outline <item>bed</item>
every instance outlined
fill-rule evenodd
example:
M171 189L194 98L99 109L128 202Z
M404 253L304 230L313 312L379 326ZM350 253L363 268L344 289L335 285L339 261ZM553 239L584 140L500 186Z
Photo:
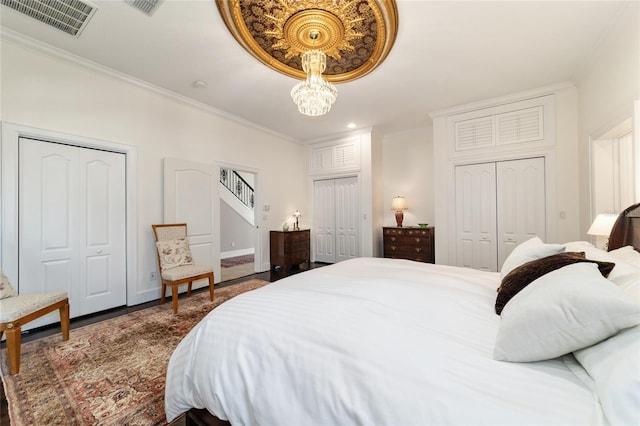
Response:
M393 259L359 258L297 274L239 296L217 307L186 336L172 355L167 372L165 407L168 422L187 412L196 424L215 424L221 420L240 425L374 425L581 425L640 424L640 253L628 245L606 252L588 243L546 244L536 238L519 245L497 273ZM521 283L523 274L529 282L510 296L497 315L499 297L514 291L513 282ZM530 272L546 268L552 269L537 277Z

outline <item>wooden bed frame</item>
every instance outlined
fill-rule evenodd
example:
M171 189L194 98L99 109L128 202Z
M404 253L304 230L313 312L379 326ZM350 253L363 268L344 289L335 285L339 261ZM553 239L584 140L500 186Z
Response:
M185 422L186 426L230 426L231 424L229 421L222 420L210 413L205 409L198 409L192 408L186 413Z
M631 245L638 251L640 251L640 202L627 208L619 215L611 231L608 244L608 250L610 251L627 245Z
M640 251L640 202L627 208L620 214L615 223L610 234L608 246L609 251L628 245L632 245L637 251ZM186 413L186 426L231 426L230 422L222 420L210 413L205 409L197 409L193 408Z

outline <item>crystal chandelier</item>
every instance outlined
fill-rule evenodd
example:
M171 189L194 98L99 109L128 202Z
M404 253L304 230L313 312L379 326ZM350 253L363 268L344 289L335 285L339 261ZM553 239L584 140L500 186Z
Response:
M370 73L386 58L395 41L398 25L397 0L215 0L216 4L227 27L239 44L264 64L297 80L298 84L291 90L291 96L300 113L309 116L320 116L329 112L337 98L337 90L334 84L352 81Z
M326 56L324 52L320 50L314 49L306 52L302 55L301 60L302 68L307 75L306 80L300 82L295 85L291 91L291 96L300 113L310 116L317 116L325 114L329 112L337 97L337 89L333 84L323 79L321 74L326 69Z

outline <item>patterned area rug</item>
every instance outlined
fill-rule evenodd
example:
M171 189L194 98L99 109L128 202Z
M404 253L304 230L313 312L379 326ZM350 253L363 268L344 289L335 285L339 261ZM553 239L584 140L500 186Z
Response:
M250 255L246 255L233 257L224 259L221 259L221 267L230 267L247 263L251 263L254 262L254 256L255 255L251 254Z
M261 280L251 280L216 289L214 302L209 302L207 290L180 299L178 314L174 316L170 302L76 329L71 330L70 339L64 343L59 334L23 344L20 373L10 377L6 349L0 352L2 378L9 406L11 425L162 425L167 423L164 411L164 392L166 369L172 352L185 335L211 310L225 301L241 293L261 287L269 283Z

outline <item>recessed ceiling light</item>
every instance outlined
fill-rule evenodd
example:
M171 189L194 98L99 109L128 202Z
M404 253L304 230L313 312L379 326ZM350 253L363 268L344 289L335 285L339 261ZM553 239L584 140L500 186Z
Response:
M356 128L356 124L354 123L349 123L347 126L347 128L352 129Z

